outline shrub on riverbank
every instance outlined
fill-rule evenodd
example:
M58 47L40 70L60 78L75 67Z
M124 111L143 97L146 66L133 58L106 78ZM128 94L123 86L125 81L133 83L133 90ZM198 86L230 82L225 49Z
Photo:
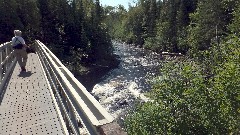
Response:
M125 126L128 134L134 134L138 135L143 134L147 134L151 135L156 134L239 134L240 132L240 63L240 41L238 37L232 36L226 42L217 47L214 47L209 50L202 53L203 61L197 61L171 62L167 64L161 69L163 76L154 79L153 84L153 89L148 95L155 101L138 105L133 113L129 114L125 122Z

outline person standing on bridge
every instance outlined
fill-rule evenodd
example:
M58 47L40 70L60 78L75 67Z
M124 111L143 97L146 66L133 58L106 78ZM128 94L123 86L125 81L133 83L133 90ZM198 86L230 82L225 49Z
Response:
M14 54L16 58L19 65L20 65L21 69L22 72L26 72L26 68L24 67L26 67L27 59L28 58L27 55L26 48L29 47L25 44L25 40L21 37L22 33L20 30L14 30L14 35L15 35L12 39L12 46L14 50Z

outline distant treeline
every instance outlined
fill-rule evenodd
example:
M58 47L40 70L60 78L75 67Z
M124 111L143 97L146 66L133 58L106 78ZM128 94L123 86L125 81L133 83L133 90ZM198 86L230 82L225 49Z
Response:
M41 40L45 44L61 59L68 62L73 64L80 63L93 63L97 61L106 59L112 57L112 49L111 40L107 32L106 27L102 23L102 9L100 5L99 0L68 0L0 0L0 42L3 43L11 40L11 38L13 35L13 30L16 29L22 30L23 36L28 43L30 43L37 39Z
M228 28L229 24L233 22L233 16L234 8L239 4L239 0L137 0L136 5L134 6L130 6L128 11L122 6L114 7L108 6L104 8L105 22L107 24L111 34L114 38L145 47L158 52L168 51L166 52L176 52L187 53L190 49L193 51L201 51L206 50L211 47L211 43L217 43L230 32Z

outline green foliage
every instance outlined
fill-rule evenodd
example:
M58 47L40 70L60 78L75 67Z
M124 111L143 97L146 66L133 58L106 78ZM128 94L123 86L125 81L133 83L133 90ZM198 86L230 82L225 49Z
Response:
M148 135L157 134L239 134L240 130L240 97L239 99L240 91L240 52L239 48L240 42L239 38L231 35L227 40L218 47L213 47L208 51L204 51L203 56L207 59L200 63L192 61L188 61L170 62L161 69L162 75L156 78L152 81L153 85L153 88L149 95L153 102L139 105L128 117L125 123L127 132L130 134L150 134ZM206 73L207 67L211 67L208 73Z
M144 20L142 20L144 16L143 15L143 11L140 7L136 7L134 8L130 11L128 12L131 12L128 17L128 19L125 26L126 30L126 33L131 35L132 33L132 35L131 39L134 44L138 44L142 45L143 43L143 36L144 30L142 26L142 21Z
M154 37L156 33L156 26L158 15L158 6L156 0L140 0L137 2L137 6L133 7L129 7L128 11L121 6L117 7L105 7L106 14L105 15L106 17L104 22L106 23L109 29L112 38L119 40L125 41L129 43L133 43L137 45L143 45L145 41L148 37Z
M100 4L99 0L95 1L83 0L71 0L73 1L65 0L2 0L0 3L1 8L0 9L0 39L2 43L10 40L13 35L13 30L18 29L22 30L24 39L30 44L32 42L36 39L38 39L45 43L59 58L65 61L70 57L78 57L78 65L81 63L87 63L91 64L103 60L105 61L108 57L112 57L112 53L113 51L110 37L104 24L102 23L103 19L103 10ZM77 55L76 53L82 53Z
M177 39L178 47L178 51L184 54L186 54L188 51L190 47L189 46L187 37L188 35L187 27L183 28L182 29L178 31L177 36L178 34Z
M166 0L162 1L152 0L138 0L135 7L129 7L129 11L125 12L116 7L112 7L111 12L109 12L110 7L106 7L107 13L105 20L105 22L109 28L112 38L119 40L126 41L127 43L131 43L143 46L154 51L160 52L164 51L177 52L181 52L185 53L189 50L189 46L187 38L188 34L187 27L190 22L189 14L195 11L197 3L197 0Z
M169 22L162 22L157 25L158 27L157 31L157 35L156 36L152 38L148 38L146 41L146 43L144 47L151 49L157 52L170 51L171 51L171 44L170 39L166 36L164 35L169 35L169 30L170 26Z
M240 31L240 22L239 24L240 20L240 14L239 16L240 10L240 1L238 0L236 3L237 7L233 13L234 17L233 23L229 26L229 28L231 31L233 33L239 36L240 34L239 35Z
M238 1L213 0L206 1L202 0L204 1L199 1L198 7L196 12L192 14L191 15L192 24L189 28L189 33L188 39L189 43L191 46L193 53L197 53L199 51L207 50L212 45L211 43L215 42L215 43L219 42L220 38L225 38L228 32L227 27L233 18L231 14L232 14L233 10L233 4Z
M227 26L231 23L233 16L232 14L236 5L238 4L238 0L176 0L166 0L162 1L150 0L138 0L135 7L130 7L128 12L123 12L117 8L112 8L110 13L106 15L105 21L110 30L111 36L115 39L126 41L129 43L133 43L137 45L142 45L145 47L154 51L161 52L165 51L174 52L180 52L186 54L189 50L192 54L209 49L213 42L219 42L221 38L225 38L228 32ZM235 29L239 28L235 24ZM239 21L235 21L236 24ZM238 12L237 10L234 12Z
M17 5L15 1L16 0L1 0L0 3L0 31L0 39L1 43L7 42L7 41L11 40L11 38L13 34L14 29L19 28L21 28L20 29L24 27L19 17L18 18L17 9Z
M110 36L114 39L120 39L124 40L128 37L127 36L125 33L125 29L124 27L126 23L126 12L127 12L122 5L117 6L119 7L114 7L108 6L104 8L104 22L106 25Z
M197 19L201 24L192 24L187 31L191 36L186 40L180 40L183 42L189 41L193 45L191 49L194 59L185 61L170 62L161 68L162 76L155 78L152 82L153 89L148 95L154 101L143 104L139 104L128 116L125 122L125 126L128 134L150 135L157 134L227 134L240 134L240 63L240 43L238 31L239 31L239 4L234 13L234 20L229 27L233 34L229 34L227 38L222 38L221 43L211 41L211 31L207 28L211 25L214 30L214 26L210 23L206 21L213 21L215 17L206 19L204 13L200 13L199 10L193 14L192 19ZM223 8L229 7L231 1L223 1ZM160 41L150 38L148 40L156 45ZM224 24L221 31L225 31L226 24ZM163 46L148 46L157 48ZM224 17L232 18L228 14ZM200 16L204 18L199 19ZM207 7L211 9L213 7ZM160 39L161 37L155 39ZM202 47L206 49L201 49Z
M21 29L24 33L24 38L29 42L34 42L35 39L39 37L36 35L40 34L40 15L39 10L37 6L37 4L35 0L16 0L17 8L17 10L16 11L20 20L23 25L23 28ZM29 12L30 11L32 12Z

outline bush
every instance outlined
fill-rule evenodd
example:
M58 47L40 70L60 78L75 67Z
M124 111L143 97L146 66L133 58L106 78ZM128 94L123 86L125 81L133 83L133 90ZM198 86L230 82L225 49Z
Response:
M213 48L204 55L209 54L207 59L215 63L209 63L211 68L210 71L206 74L205 69L207 65L204 65L204 62L200 64L194 61L170 62L161 69L163 75L153 80L153 88L149 95L153 100L153 102L143 104L139 104L134 112L130 113L127 118L125 123L126 129L129 134L147 134L151 135L158 134L170 134L168 135L177 134L222 134L240 134L240 58L239 39L235 37L231 37L227 42L221 45L221 48ZM209 76L209 72L213 74Z

